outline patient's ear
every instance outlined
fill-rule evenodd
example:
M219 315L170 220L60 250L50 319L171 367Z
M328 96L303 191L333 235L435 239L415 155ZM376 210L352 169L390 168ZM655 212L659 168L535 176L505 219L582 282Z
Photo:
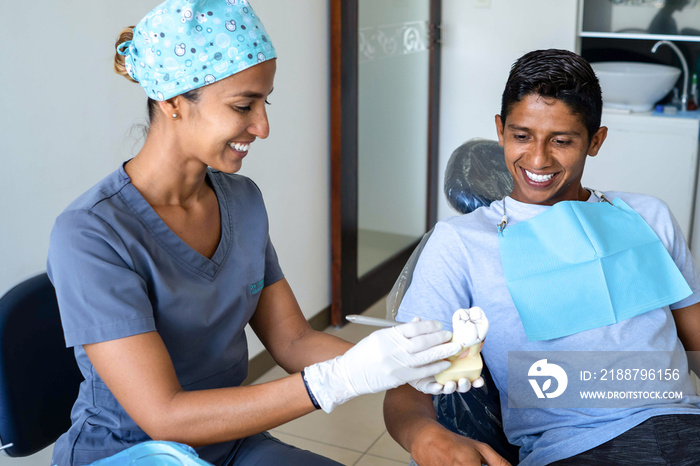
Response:
M503 131L504 129L503 122L500 115L496 114L498 115L495 115L495 121L498 140L499 145L503 148L504 142L504 136Z
M593 157L597 155L601 147L607 136L608 127L601 126L591 139L587 153L588 155Z

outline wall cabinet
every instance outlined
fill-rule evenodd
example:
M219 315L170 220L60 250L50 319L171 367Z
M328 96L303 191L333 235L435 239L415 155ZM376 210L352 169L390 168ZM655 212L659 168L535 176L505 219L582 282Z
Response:
M658 40L666 40L675 43L686 60L689 69L688 88L693 73L700 75L700 2L666 2L662 0L579 0L578 28L577 32L579 53L591 62L602 61L631 61L657 63L682 68L681 62L669 47L662 47L656 54L650 51ZM678 79L677 88L682 89L682 76Z
M583 0L580 5L580 37L602 37L619 38L700 42L700 4L696 2L666 2L662 0Z

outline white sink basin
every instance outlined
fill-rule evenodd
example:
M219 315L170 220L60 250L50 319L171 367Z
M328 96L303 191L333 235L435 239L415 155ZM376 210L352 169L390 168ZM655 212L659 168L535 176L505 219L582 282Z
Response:
M656 64L633 62L595 62L590 64L599 79L603 96L603 103L605 107L629 110L633 112L642 112L652 110L655 103L667 95L673 87L681 73L681 69L670 66Z

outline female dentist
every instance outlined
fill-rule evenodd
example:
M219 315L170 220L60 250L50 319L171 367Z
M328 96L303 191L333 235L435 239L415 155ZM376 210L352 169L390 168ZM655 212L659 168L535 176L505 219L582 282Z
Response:
M72 412L72 426L55 444L52 465L84 465L155 438L193 445L202 459L214 464L337 464L314 454L291 447L269 436L267 430L320 408L328 412L353 397L428 378L450 366L444 359L460 350L436 321L418 321L377 331L354 346L344 340L310 329L279 266L268 232L268 221L260 190L250 179L236 174L256 140L270 134L265 105L274 83L276 51L259 18L246 0L167 0L156 7L135 26L123 30L116 44L115 70L143 87L147 95L150 126L141 151L73 202L57 219L52 232L47 268L57 293L66 342L74 349L84 380ZM247 374L248 354L244 326L249 323L277 363L292 375L269 383L240 387ZM455 385L421 384L426 391L454 391Z

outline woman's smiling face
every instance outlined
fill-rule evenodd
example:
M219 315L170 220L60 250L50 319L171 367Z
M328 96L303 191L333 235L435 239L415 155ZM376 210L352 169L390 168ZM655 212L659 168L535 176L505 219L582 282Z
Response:
M530 94L511 107L505 122L497 114L496 121L499 143L504 149L506 165L513 178L514 186L510 195L513 199L527 203L545 205L552 205L559 201L572 200L585 200L587 195L581 185L581 180L587 155L596 156L607 134L607 128L602 127L590 138L580 117L572 112L568 105L558 99L541 96L537 94Z
M196 102L189 102L185 99L179 100L183 108L183 126L178 138L185 159L195 159L215 169L229 173L233 173L239 171L250 146L257 138L264 139L269 135L269 125L266 109L266 99L272 91L276 65L275 60L268 60L212 84L203 87L200 95Z

